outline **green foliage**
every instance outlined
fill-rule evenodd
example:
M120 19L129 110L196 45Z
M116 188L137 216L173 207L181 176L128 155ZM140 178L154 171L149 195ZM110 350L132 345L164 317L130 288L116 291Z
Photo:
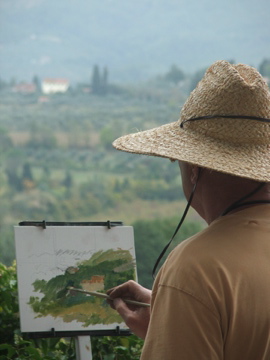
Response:
M41 83L39 77L36 75L34 75L32 81L32 83L36 86L36 90L37 92L41 92Z
M23 179L32 181L33 179L32 171L31 169L31 165L27 162L23 165L22 176Z
M111 126L105 126L100 132L100 139L101 145L105 147L105 149L112 149L112 142L116 139L117 135L116 136L117 131L115 127L112 128Z
M190 85L190 89L189 89L190 91L194 90L198 83L202 78L204 75L207 68L203 68L194 73L192 77L191 76Z
M37 125L34 121L31 125L30 132L31 130L30 136L30 140L27 142L27 146L31 148L37 149L38 148L43 148L48 149L56 147L57 143L57 142L52 130L47 126Z
M270 59L264 59L260 65L259 68L259 72L264 76L268 78L270 78Z
M7 129L3 127L1 127L0 130L0 153L3 153L1 152L6 151L6 149L11 147L12 145L11 139L9 138Z
M93 71L91 84L93 93L96 94L99 92L100 88L100 78L99 67L96 65L95 64Z
M26 360L43 360L41 359L50 360L75 360L76 358L74 344L72 340L55 338L45 339L37 339L33 340L21 335L16 333L14 336L14 341L10 344L0 344L0 355L0 360L11 360L15 359Z
M73 181L72 176L70 171L66 171L65 179L63 181L63 185L67 188L71 188Z
M137 337L133 335L128 337L109 337L109 336L101 338L97 337L93 339L92 344L92 348L93 360L138 360L140 357L141 349L143 344L143 340L137 338Z
M185 76L182 70L180 69L174 64L175 65L172 65L170 69L165 75L165 79L170 82L174 83L175 85L177 84L181 81L185 79Z
M5 264L10 265L13 263L15 256L15 250L13 238L14 234L12 227L11 227L6 224L0 227L0 251L1 261ZM4 206L7 204L2 202L0 202L0 208L1 212L8 211L8 206ZM1 204L3 207L3 209L1 209Z
M151 288L153 280L152 275L152 270L156 260L161 252L172 236L180 219L176 218L170 218L156 219L151 221L141 220L137 221L133 224L134 228L138 275L139 283L148 288ZM171 249L173 248L182 241L193 235L202 229L202 225L197 222L191 222L185 221L174 240L173 244L171 245ZM161 266L166 258L165 254L163 259L160 263Z
M95 65L93 69L92 79L91 81L92 93L96 95L103 96L107 94L109 88L108 85L108 70L106 67L103 69L103 73L101 76L100 70L98 65Z
M19 326L19 311L17 294L17 290L16 269L14 263L11 267L7 267L0 263L0 336L1 342L6 343L11 343L13 339L13 334L12 330L18 330Z

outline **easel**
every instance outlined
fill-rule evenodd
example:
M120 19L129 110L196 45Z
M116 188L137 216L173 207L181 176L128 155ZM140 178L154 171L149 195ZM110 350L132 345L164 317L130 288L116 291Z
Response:
M92 354L91 341L90 336L79 336L75 338L76 354L76 359L81 360L92 360Z
M71 331L56 331L53 327L51 331L33 332L28 332L28 336L33 339L38 338L53 338L57 337L62 338L67 337L71 337L75 339L76 355L76 360L92 360L92 355L91 336L128 336L132 333L127 329L120 329L118 325L115 329L105 330ZM41 221L24 221L19 223L20 226L32 226L40 227L45 230L49 226L105 226L110 229L116 226L121 226L123 222L113 222L109 221L103 222L47 222L45 220Z

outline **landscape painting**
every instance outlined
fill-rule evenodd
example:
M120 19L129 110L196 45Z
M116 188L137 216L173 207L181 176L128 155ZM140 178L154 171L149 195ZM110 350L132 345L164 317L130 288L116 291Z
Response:
M113 330L118 326L124 330L126 327L119 315L108 304L106 299L93 296L73 290L72 288L88 291L106 293L106 290L130 279L137 280L136 263L134 244L133 228L129 226L117 226L109 229L105 226L49 226L45 229L34 226L15 226L15 238L20 312L21 328L22 332L47 332L53 330L58 331Z

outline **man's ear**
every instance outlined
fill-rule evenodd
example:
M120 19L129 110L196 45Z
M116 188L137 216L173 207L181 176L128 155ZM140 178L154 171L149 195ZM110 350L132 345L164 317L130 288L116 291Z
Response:
M200 169L201 168L195 165L191 165L190 179L192 184L194 185L197 181L199 175Z

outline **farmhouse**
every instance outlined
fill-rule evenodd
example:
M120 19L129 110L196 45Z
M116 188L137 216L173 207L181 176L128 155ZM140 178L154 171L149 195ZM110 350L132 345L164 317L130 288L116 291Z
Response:
M82 280L81 283L82 288L86 291L97 291L104 290L104 280L105 276L103 275L93 275L90 280Z
M69 86L69 82L67 79L61 78L47 78L43 80L41 85L42 91L45 94L64 93L68 90Z
M16 93L27 94L31 94L35 93L37 89L36 90L36 85L32 83L22 83L15 85L12 89L12 91Z

